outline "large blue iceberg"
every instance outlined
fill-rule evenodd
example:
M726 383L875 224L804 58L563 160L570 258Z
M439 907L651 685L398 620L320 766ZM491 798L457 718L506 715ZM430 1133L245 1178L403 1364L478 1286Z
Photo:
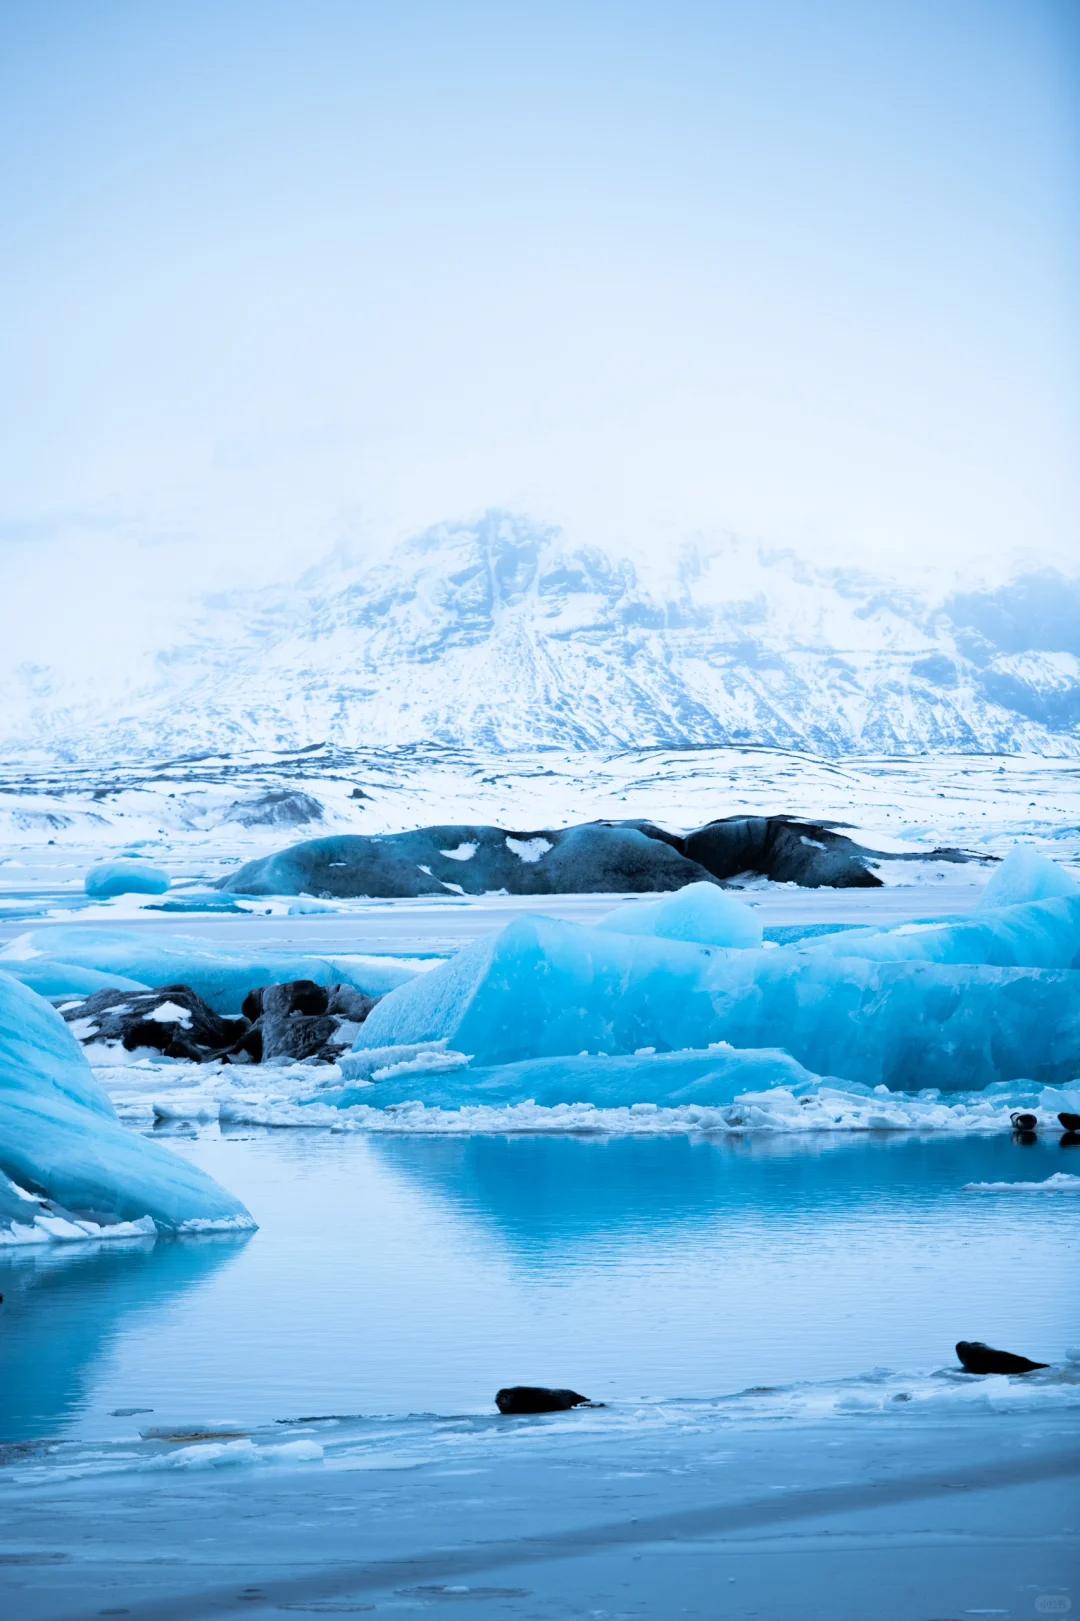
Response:
M63 1020L40 996L0 972L0 1243L124 1236L133 1233L252 1229L254 1222L242 1204L199 1169L154 1142L123 1127Z
M527 917L462 950L454 959L382 999L360 1030L355 1049L441 1041L485 1065L580 1054L631 1055L643 1047L670 1053L725 1042L739 1048L779 1048L817 1074L909 1091L931 1086L960 1091L1014 1078L1060 1083L1080 1073L1080 973L1074 970L991 967L907 960L896 963L789 948L720 950L649 938L635 938L540 917Z

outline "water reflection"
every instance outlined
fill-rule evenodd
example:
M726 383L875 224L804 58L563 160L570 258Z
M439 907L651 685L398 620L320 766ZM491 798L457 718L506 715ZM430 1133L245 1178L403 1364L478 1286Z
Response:
M909 1216L953 1201L966 1182L1047 1175L1060 1168L1049 1141L1040 1143L1037 1168L1025 1156L1020 1164L1010 1137L915 1137L890 1134L816 1133L714 1138L575 1138L569 1137L371 1138L370 1152L397 1173L450 1200L459 1212L483 1223L528 1263L574 1266L575 1247L601 1237L605 1244L669 1237L717 1223L782 1222L787 1212L825 1224L850 1222L862 1208L903 1205Z
M1053 1139L1020 1149L1009 1138L874 1138L849 1134L738 1139L400 1138L247 1130L242 1135L207 1133L172 1145L236 1192L262 1224L252 1239L60 1250L1 1264L0 1438L50 1434L113 1435L141 1424L262 1423L307 1413L484 1412L501 1383L563 1383L616 1402L637 1395L711 1395L755 1384L851 1376L881 1364L903 1369L941 1367L957 1338L981 1338L1051 1361L1080 1335L1073 1291L1075 1200L1056 1196L982 1197L962 1191L969 1181L1039 1180L1072 1164ZM152 1418L115 1419L119 1407L152 1406Z
M251 1235L231 1234L172 1240L136 1239L87 1244L28 1245L0 1257L0 1314L0 1441L31 1439L59 1429L81 1408L97 1367L115 1338L212 1274L240 1252Z

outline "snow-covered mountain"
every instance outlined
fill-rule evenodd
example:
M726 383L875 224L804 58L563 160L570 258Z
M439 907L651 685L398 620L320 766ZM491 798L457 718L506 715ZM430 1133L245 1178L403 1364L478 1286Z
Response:
M479 749L762 744L829 754L937 751L1080 753L1080 581L1051 573L1028 575L1001 589L930 599L853 569L826 569L742 542L667 547L649 562L631 563L518 517L495 512L474 523L438 526L399 547L389 560L360 566L332 558L293 585L211 597L181 628L174 623L123 693L37 665L20 667L4 682L2 740L7 755L45 751L57 759L158 758L204 749L293 748L325 741L356 747L431 741Z

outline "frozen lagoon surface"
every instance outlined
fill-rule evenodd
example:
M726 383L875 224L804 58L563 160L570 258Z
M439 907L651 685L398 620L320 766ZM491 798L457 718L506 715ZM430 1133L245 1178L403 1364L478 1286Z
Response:
M749 1133L741 1136L458 1136L204 1124L161 1127L154 1134L237 1196L261 1224L250 1237L55 1245L2 1258L0 1586L19 1621L126 1612L134 1616L439 1611L480 1616L916 1617L1063 1613L1074 1572L1080 1395L1074 1199L1037 1189L1080 1157L1050 1134L1025 1147L1006 1134ZM91 924L190 935L233 948L412 959L438 956L526 910L592 923L613 901L356 903L340 914L159 914L120 905ZM855 894L749 891L767 930L849 923L876 927L970 912L976 887L968 880ZM534 1421L498 1419L490 1402L500 1384L565 1382L610 1406ZM1028 1379L973 1380L950 1370L958 1337L983 1338L1055 1364ZM132 1073L120 1116L150 1131L143 1074ZM1030 1192L972 1191L979 1184L1031 1184ZM881 1592L882 1560L896 1573L895 1590Z

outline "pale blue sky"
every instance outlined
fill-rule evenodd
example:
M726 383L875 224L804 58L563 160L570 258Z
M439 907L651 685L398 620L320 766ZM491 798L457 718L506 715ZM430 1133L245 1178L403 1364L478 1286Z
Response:
M191 559L223 579L301 566L340 539L364 547L406 528L492 504L529 508L587 538L642 547L655 535L730 527L865 564L975 566L1008 556L1059 557L1075 546L1078 499L1078 6L1070 0L746 0L539 4L340 0L5 0L0 12L0 206L4 223L0 528L12 577L50 557L125 565L149 546L160 569Z

